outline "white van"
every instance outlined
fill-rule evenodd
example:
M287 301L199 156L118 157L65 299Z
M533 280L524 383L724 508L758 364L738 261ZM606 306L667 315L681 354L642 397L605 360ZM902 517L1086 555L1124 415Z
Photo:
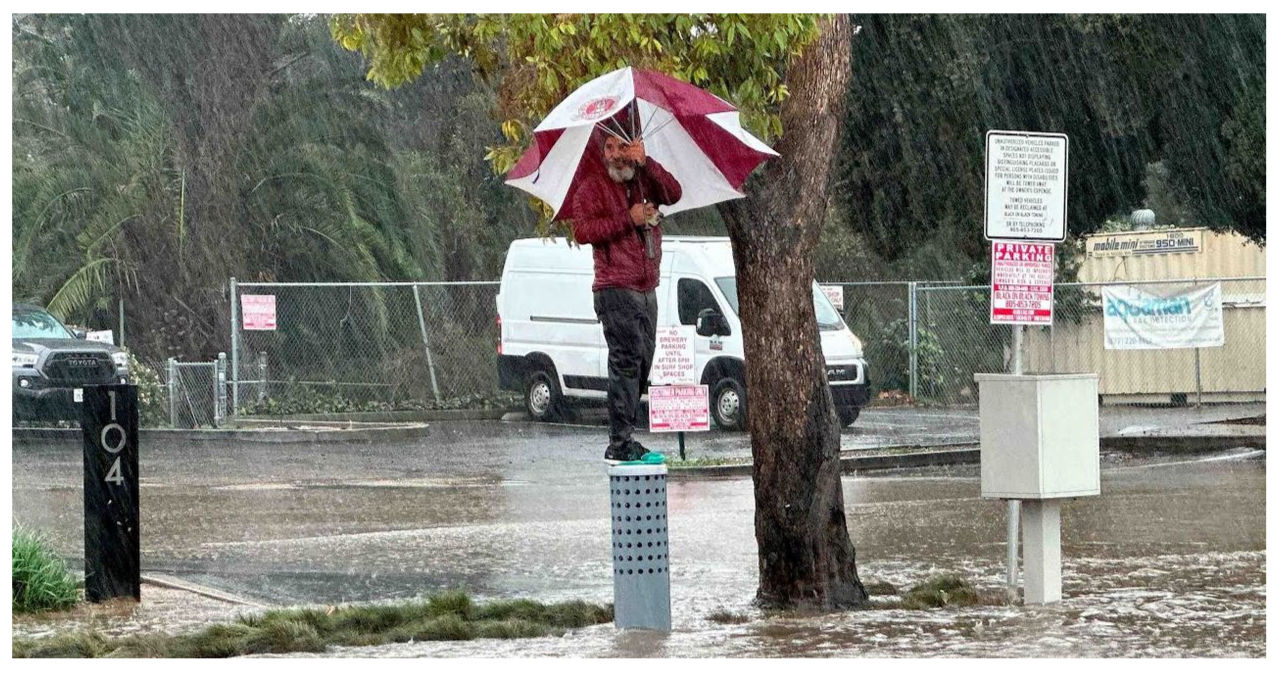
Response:
M592 296L593 260L591 245L569 246L565 238L513 240L508 252L496 301L500 331L498 367L500 385L503 389L523 392L530 417L542 421L557 420L574 401L604 401L608 382L607 348L601 325L595 315ZM747 406L741 322L739 318L736 279L730 243L727 237L665 236L658 291L658 326L678 325L697 326L701 314L704 334L695 335L696 367L702 374L700 382L709 386L711 415L719 428L745 429ZM828 378L842 425L851 425L868 399L868 374L861 341L846 327L840 315L815 283L813 294Z

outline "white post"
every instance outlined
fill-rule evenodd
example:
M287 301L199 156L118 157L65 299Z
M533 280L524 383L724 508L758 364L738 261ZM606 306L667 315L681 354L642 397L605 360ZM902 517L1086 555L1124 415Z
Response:
M1012 499L1006 501L1007 507L1007 596L1010 602L1016 602L1018 594L1018 543L1019 524L1021 505L1020 500ZM1012 325L1013 333L1013 345L1012 374L1017 375L1022 375L1021 343L1022 339L1022 325Z
M1024 602L1028 604L1043 604L1061 601L1061 558L1060 507L1059 500L1027 500L1024 506L1025 516L1022 522L1022 534L1024 546L1025 584Z
M418 285L414 284L413 290L420 328L428 365L432 389L436 402L440 402L441 398L428 337Z
M1007 521L1007 571L1006 588L1008 600L1012 603L1016 602L1018 597L1019 576L1018 572L1019 568L1018 551L1019 535L1020 501L1011 499L1006 501Z

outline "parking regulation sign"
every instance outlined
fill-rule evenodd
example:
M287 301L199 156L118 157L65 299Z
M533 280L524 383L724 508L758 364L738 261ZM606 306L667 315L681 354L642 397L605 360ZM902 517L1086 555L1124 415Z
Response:
M1030 243L1011 241L992 241L991 284L991 324L1052 325L1053 317L1054 245L1049 243Z
M263 330L272 331L276 330L276 297L272 295L255 295L245 294L241 296L243 330Z
M656 329L655 340L655 353L650 373L650 382L655 385L664 384L692 384L698 382L695 359L694 334L691 326L661 326Z
M649 387L649 431L657 432L708 431L710 427L709 418L708 385L674 385Z
M986 133L986 172L985 176L984 233L987 240L1024 240L1061 242L1065 239L1067 208L1068 140L1066 134L991 130Z

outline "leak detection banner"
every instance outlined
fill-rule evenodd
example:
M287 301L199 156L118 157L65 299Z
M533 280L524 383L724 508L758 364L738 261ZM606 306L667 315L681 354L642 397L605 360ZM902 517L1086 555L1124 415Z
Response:
M1224 345L1221 283L1197 287L1103 286L1104 332L1104 345L1106 349L1163 349L1215 347Z

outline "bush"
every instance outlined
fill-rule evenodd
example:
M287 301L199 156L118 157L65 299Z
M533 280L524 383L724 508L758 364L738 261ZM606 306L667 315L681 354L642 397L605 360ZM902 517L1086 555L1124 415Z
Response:
M128 352L128 356L131 382L138 387L139 428L169 427L167 390L156 371L141 362L133 352Z
M23 613L66 609L75 605L80 599L76 581L67 570L65 563L54 554L41 534L19 527L14 528L12 544L12 579L13 591L12 612Z

